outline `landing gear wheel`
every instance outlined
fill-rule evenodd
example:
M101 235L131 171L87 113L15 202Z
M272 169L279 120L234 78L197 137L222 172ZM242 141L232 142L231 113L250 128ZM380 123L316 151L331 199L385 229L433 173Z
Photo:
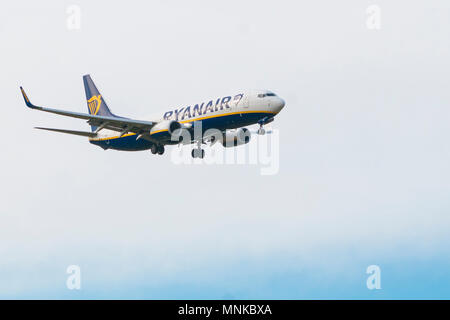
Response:
M259 136L260 135L264 135L265 134L265 130L261 127L260 127L257 132Z
M154 143L151 147L151 150L152 154L156 154L158 151L158 146L155 144Z
M158 146L158 148L157 152L160 156L161 155L164 153L165 149L163 145L162 145Z
M193 149L191 153L193 159L194 158L198 158L203 159L205 154L205 151L202 149Z

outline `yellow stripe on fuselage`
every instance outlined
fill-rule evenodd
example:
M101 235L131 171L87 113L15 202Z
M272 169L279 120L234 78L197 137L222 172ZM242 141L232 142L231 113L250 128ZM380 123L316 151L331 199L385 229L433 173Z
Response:
M212 115L204 117L179 121L181 123L186 123L203 120L213 118L226 116L238 114L258 113L262 113L275 114L274 112L266 111L243 111L239 112L235 112L223 114L216 115ZM131 133L120 136L122 137L117 136L104 138L95 139L89 139L92 141L102 141L116 139L134 135L138 135L135 133ZM151 135L162 132L167 131L169 130L167 129L163 129L151 133Z
M234 112L223 114L218 115L214 115L198 118L181 121L178 122L183 123L188 123L190 122L203 120L217 117L233 115L237 114L256 113L265 113L274 114L273 112L265 111L244 111L240 112Z
M168 131L168 129L161 129L163 130L153 131L155 132L150 132L150 136L151 135L159 133Z

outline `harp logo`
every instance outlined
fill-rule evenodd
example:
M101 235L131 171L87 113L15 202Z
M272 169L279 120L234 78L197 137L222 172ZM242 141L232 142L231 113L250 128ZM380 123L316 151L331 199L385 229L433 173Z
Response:
M99 96L94 96L92 97L87 101L89 110L91 115L97 115L101 105L101 95L97 95Z

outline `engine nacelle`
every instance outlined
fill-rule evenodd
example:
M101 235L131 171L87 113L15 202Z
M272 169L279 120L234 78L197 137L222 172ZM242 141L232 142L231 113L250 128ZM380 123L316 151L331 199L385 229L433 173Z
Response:
M242 128L240 129L231 131L227 131L223 136L221 142L224 147L233 147L249 143L250 141L251 136L251 132L246 128Z
M174 131L181 128L182 126L179 122L172 120L163 120L151 128L150 135L153 137L164 138L168 138L169 140L171 136Z

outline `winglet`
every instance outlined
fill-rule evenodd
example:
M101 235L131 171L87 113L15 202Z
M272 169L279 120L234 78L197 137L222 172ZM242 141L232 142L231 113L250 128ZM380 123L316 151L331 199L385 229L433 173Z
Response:
M20 88L21 92L26 104L29 108L33 108L34 109L38 108L38 107L32 104L28 98L23 88L21 86Z

